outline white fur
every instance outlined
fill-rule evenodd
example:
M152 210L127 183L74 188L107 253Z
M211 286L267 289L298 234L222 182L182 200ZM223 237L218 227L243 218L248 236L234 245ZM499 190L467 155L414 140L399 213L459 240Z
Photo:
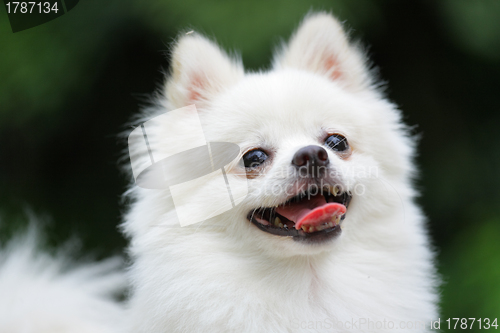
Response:
M40 235L33 223L28 232L11 240L0 252L0 332L11 333L106 333L123 332L123 308L112 297L114 293L123 291L125 284L124 274L118 270L122 261L116 257L102 262L76 265L71 263L66 254L68 247L53 255L40 250Z
M181 37L173 50L173 73L166 83L167 90L156 106L143 114L146 118L194 103L198 108L207 140L237 143L244 151L261 146L271 152L272 163L266 167L264 175L248 180L249 194L239 206L211 221L220 227L179 227L168 191L131 188L130 194L134 201L123 225L124 232L131 238L130 253L134 262L130 272L133 290L129 305L130 332L349 332L388 332L394 329L365 326L349 329L329 325L335 320L352 323L364 319L382 323L392 321L397 329L401 323L423 321L429 327L430 320L437 319L437 303L435 269L421 211L414 202L415 192L412 185L413 167L413 142L401 121L400 112L375 89L360 51L349 43L339 23L328 14L315 14L306 18L288 45L283 47L275 58L273 70L266 72L244 74L241 63L228 57L212 42L196 34ZM342 236L327 243L310 245L262 232L247 220L246 215L253 208L280 204L285 198L284 194L271 194L272 186L284 186L293 181L280 176L278 171L290 168L291 158L297 149L311 144L322 145L322 135L330 131L344 133L353 148L352 156L345 161L329 151L331 166L340 170L339 181L353 191L356 186L364 186L365 192L354 197L344 222ZM235 165L227 177L234 182L247 182ZM190 131L180 120L176 126L184 141L190 139ZM375 176L367 177L351 171L376 170Z

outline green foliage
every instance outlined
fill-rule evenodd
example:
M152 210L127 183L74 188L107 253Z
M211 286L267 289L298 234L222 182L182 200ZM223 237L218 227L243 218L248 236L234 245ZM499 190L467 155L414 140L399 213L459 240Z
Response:
M466 0L446 0L440 2L444 16L444 24L448 25L450 29L450 36L455 43L464 51L493 60L500 60L500 2L495 0L478 0L474 1Z
M483 222L471 219L469 228L463 230L459 233L448 247L444 248L440 258L441 270L445 282L442 303L443 309L442 318L497 318L500 313L500 244L498 240L500 236L500 219Z

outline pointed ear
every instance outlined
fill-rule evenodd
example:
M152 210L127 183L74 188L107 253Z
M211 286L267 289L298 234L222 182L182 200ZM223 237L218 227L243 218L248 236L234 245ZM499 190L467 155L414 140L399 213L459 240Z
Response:
M167 98L174 107L178 108L193 104L202 109L204 105L218 93L227 87L234 84L244 76L244 70L240 60L232 59L215 44L206 38L195 33L183 36L179 39L172 51L171 70L171 75L167 81L166 88Z
M316 13L307 16L291 38L288 45L284 45L274 58L273 66L277 69L284 68L296 68L311 71L328 77L332 80L336 81L342 84L350 90L357 91L369 87L371 83L370 77L365 62L364 56L358 46L349 43L347 36L339 22L332 15L325 13Z

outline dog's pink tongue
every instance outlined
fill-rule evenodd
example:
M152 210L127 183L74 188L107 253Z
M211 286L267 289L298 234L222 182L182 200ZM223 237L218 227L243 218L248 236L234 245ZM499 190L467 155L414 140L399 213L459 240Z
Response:
M346 213L346 207L339 203L327 203L323 195L317 195L310 198L309 200L305 199L299 202L284 206L278 207L276 208L276 212L290 220L295 222L295 227L298 231L304 224L312 226L316 226L326 222L330 222L333 216L340 216Z

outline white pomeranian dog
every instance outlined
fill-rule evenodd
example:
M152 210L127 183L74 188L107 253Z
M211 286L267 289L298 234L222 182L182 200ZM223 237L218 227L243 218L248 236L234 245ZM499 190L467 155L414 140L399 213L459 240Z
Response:
M196 147L200 125L210 150L223 143L239 147L235 160L215 172L204 175L202 183L187 182L181 187L148 189L133 185L127 193L133 200L122 227L130 242L129 253L133 263L129 270L130 296L125 311L106 294L123 283L112 263L90 265L91 275L81 268L63 273L58 267L58 258L48 258L37 265L22 251L31 246L21 244L0 256L0 282L3 286L0 304L0 332L126 332L130 333L221 332L391 332L395 330L427 331L438 317L437 279L423 214L414 201L414 141L401 119L400 111L384 97L371 74L361 48L350 42L338 21L329 14L318 13L307 16L289 42L277 51L270 71L246 73L240 61L229 56L211 41L196 33L187 33L179 38L172 51L171 73L155 105L141 113L143 122L191 105L196 106L198 122L181 113L153 126L139 126L147 140L168 155L179 151L187 144ZM144 142L129 139L132 166L154 161L150 151L144 150ZM227 196L229 188L232 204L228 208L186 223L186 216L208 211ZM199 165L215 162L206 154L200 154L176 167L190 174ZM43 294L43 303L29 300ZM58 302L60 306L46 307L48 301ZM27 304L36 305L28 312L22 310ZM32 317L38 320L36 325L28 325ZM155 179L148 179L150 187L155 187ZM35 281L45 275L44 285ZM179 174L167 174L171 181ZM50 308L60 315L48 315ZM12 277L24 275L23 281Z
M414 143L401 119L400 111L384 98L371 76L362 51L350 42L338 21L328 14L320 13L307 16L290 41L277 52L271 70L246 74L240 61L230 57L211 41L195 33L180 36L172 52L172 68L165 89L156 106L144 112L144 120L192 104L196 105L207 142L227 142L240 146L242 163L230 165L224 176L229 185L248 185L248 193L234 194L235 207L211 219L207 224L179 227L178 210L202 210L219 199L215 190L218 179L215 174L205 177L203 184L178 191L174 206L170 191L132 188L130 194L134 201L123 225L124 232L132 241L129 249L133 264L130 270L132 292L128 310L129 332L383 332L406 329L417 332L426 331L437 317L436 279L432 253L424 226L424 217L414 201L416 193L412 184ZM167 122L148 129L149 140L161 142L163 136L176 137L169 147L196 140L192 121L179 117L173 122ZM141 150L132 143L130 150L132 154ZM196 168L194 159L185 169Z

